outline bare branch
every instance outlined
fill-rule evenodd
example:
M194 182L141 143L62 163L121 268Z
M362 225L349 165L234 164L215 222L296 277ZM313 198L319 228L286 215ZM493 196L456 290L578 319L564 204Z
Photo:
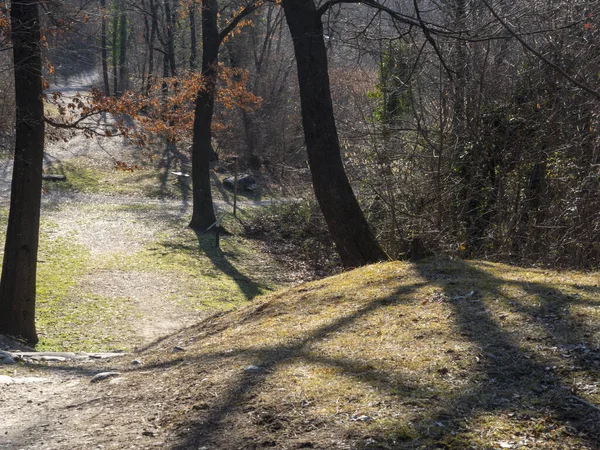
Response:
M597 91L577 80L560 67L531 46L516 32L512 28L506 21L502 19L494 9L490 5L487 0L482 0L482 1L494 17L522 46L535 56L548 65L574 85L584 91L595 97L598 100L600 100L600 92Z

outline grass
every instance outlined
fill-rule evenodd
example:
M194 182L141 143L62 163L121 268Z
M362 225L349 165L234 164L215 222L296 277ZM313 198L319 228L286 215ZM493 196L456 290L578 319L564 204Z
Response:
M44 182L44 189L53 190L92 193L100 192L111 195L123 195L159 199L186 199L191 201L191 186L182 185L172 173L172 169L159 168L142 163L131 171L116 170L108 161L92 167L86 158L80 157L57 163L52 163L44 170L48 173L66 175L67 182L56 182L48 181ZM233 202L233 192L223 187L222 182L226 176L212 173L211 182L213 199L218 201ZM250 200L261 200L264 196L261 191L247 192L239 190L238 195L239 201Z
M52 236L57 230L56 224L45 221L42 225L38 263L38 274L36 324L40 341L36 347L37 351L81 351L122 350L132 347L127 343L133 333L129 320L123 320L127 317L135 316L135 312L127 300L123 298L113 298L94 295L79 289L81 279L89 272L93 262L89 250L77 243L73 235L61 236Z
M362 448L366 449L429 448L464 449L523 448L597 448L600 426L598 421L600 352L600 293L596 274L523 269L498 264L435 260L416 265L393 263L375 265L260 297L248 306L199 324L150 349L143 357L156 365L154 379L168 369L168 383L150 387L134 377L133 381L151 397L166 395L185 382L188 399L164 419L173 429L189 430L180 435L182 446L210 442L214 448L230 448L270 441L278 448ZM169 350L175 341L186 347L186 355L173 355ZM245 374L243 368L251 364L263 368L258 374ZM216 399L207 391L219 393Z
M86 167L75 162L66 162L57 167L52 167L45 169L48 173L64 175L68 178L64 182L48 181L44 181L43 186L45 191L49 191L53 190L79 192L91 193L95 193L100 190L102 179L96 170Z
M79 242L76 231L69 232L47 219L43 222L39 254L36 322L40 341L36 349L50 351L98 351L129 350L142 343L135 328L141 313L135 299L117 291L123 288L118 279L107 279L104 275L131 278L135 279L145 275L156 280L168 280L170 288L164 294L148 291L148 295L161 296L161 301L172 303L182 310L204 311L227 310L240 306L257 296L281 286L285 283L272 281L278 271L276 264L261 253L257 243L228 234L221 239L221 249L216 249L213 233L198 235L185 226L185 221L172 216L161 210L160 206L140 203L127 205L77 205L77 217L66 211L55 211L52 216L58 220L69 220L71 228L78 230L109 229L119 223L121 238L113 234L113 239L125 239L125 246L141 244L139 250L133 251L119 247L105 253L95 254ZM150 223L161 231L154 236L150 233L138 235L137 229L146 230ZM226 218L226 225L233 230L240 226L234 219ZM114 221L94 223L104 217ZM100 286L90 280L100 279ZM91 240L97 239L92 230Z
M174 300L187 308L198 310L214 309L225 310L234 308L259 295L271 291L285 284L274 280L278 268L274 262L261 253L257 243L233 235L223 236L220 242L220 248L216 247L214 233L198 234L185 226L184 222L176 221L171 228L162 231L155 240L145 246L140 252L124 257L120 256L106 261L102 268L113 269L120 267L132 271L143 271L150 267L155 271L177 279L184 288L185 296L175 296ZM230 229L235 227L230 219L226 219L225 224Z

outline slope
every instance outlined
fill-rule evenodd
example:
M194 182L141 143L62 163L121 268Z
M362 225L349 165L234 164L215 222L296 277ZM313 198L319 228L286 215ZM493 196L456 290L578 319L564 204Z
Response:
M305 448L333 449L470 448L598 448L600 433L600 393L598 389L600 362L600 299L597 275L526 269L481 262L432 260L416 265L398 262L375 265L256 298L249 306L217 314L121 359L91 363L19 365L14 376L43 372L51 377L60 373L70 384L48 412L34 400L29 406L12 395L2 400L32 417L45 413L44 423L13 421L7 434L15 448L202 448L206 449ZM118 371L121 375L96 383L88 383L93 374L108 370ZM134 358L143 364L131 365Z

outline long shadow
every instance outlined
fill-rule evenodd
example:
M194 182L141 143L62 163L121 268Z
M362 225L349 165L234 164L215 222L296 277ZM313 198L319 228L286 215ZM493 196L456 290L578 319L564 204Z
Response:
M394 442L392 447L375 447L383 448L432 448L427 445L445 448L468 448L470 443L458 439L463 421L486 414L496 414L511 411L525 416L538 414L551 416L551 420L571 430L590 448L598 448L599 431L597 421L597 411L594 406L573 395L570 384L550 366L551 362L543 357L522 348L512 334L500 326L482 299L457 294L456 281L444 274L444 269L427 264L417 266L422 276L432 284L442 287L452 305L453 317L457 332L473 342L481 349L481 360L472 382L448 400L437 403L433 413L421 421L418 426L422 438L408 443ZM338 368L347 376L387 392L402 392L405 400L427 398L426 386L407 382L396 375L371 370L357 361L319 356L307 350L311 344L319 342L379 308L397 301L399 296L408 294L422 285L404 287L391 296L373 302L361 309L315 331L308 337L293 345L240 351L223 354L206 355L202 362L241 354L249 357L265 370L257 374L241 374L233 381L228 391L203 419L189 422L190 434L176 448L192 448L199 445L215 445L220 433L225 432L228 416L234 413L253 398L273 370L287 362L298 359ZM446 263L451 265L451 272L457 272L457 279L469 283L464 274L471 274L474 283L499 298L508 298L499 288L512 281L501 280L464 262ZM524 288L547 289L546 285L524 282ZM394 431L387 429L384 434Z
M196 413L178 429L189 430L173 448L218 448L219 437L226 433L240 438L240 446L244 448L241 433L230 427L230 417L243 410L268 382L271 373L286 364L298 360L333 367L357 382L366 383L384 392L394 393L401 392L405 399L424 399L434 404L434 412L420 418L416 425L422 437L410 442L389 442L373 448L471 448L471 443L459 440L464 422L483 415L511 413L516 421L523 417L539 415L554 423L565 426L565 430L576 435L589 448L599 448L598 410L575 395L564 373L552 367L553 361L521 346L517 335L502 326L500 321L490 310L488 295L505 300L518 313L532 318L554 314L556 306L546 304L542 297L551 291L553 297L567 298L559 291L544 284L500 279L468 263L444 261L440 266L436 262L416 265L417 269L426 282L401 287L392 293L373 300L361 308L351 311L312 331L305 337L292 343L205 354L197 357L183 357L146 366L145 370L155 369L164 370L183 363L204 366L212 362L222 363L224 359L240 356L250 360L262 369L257 373L241 373L228 381L228 386L206 412ZM447 319L453 322L456 332L476 345L480 360L476 373L470 374L471 383L441 402L428 395L424 384L407 381L401 376L376 370L358 361L314 354L313 346L326 340L337 332L347 329L361 319L389 305L415 302L411 294L427 284L442 288L452 313ZM518 298L509 296L501 289L507 285L519 286L526 292L540 296L539 307L521 305ZM549 342L562 342L561 331L546 325ZM584 331L575 331L568 341L586 338ZM387 425L382 434L390 433L395 425ZM478 289L486 292L486 299L479 296ZM215 331L209 327L206 332L211 335ZM474 289L475 295L463 295ZM565 315L564 320L569 323L570 318Z
M229 194L223 185L214 172L211 171L211 177L224 202L232 205L229 195Z
M208 256L211 261L218 270L227 275L237 284L241 292L243 293L247 300L251 300L257 296L262 294L266 290L265 286L257 283L239 271L234 265L230 263L226 256L221 249L216 247L215 239L212 233L205 233L199 230L194 230L198 240L199 249Z
M519 313L528 315L537 324L545 329L547 337L551 344L578 364L571 369L573 370L582 368L600 374L600 366L596 364L600 357L600 351L594 348L590 338L600 330L600 324L596 324L594 328L579 322L572 311L573 306L582 304L598 307L598 302L582 301L572 297L553 287L543 283L512 281L504 284L511 284L519 287L525 292L536 297L538 304L535 306L527 305L514 301L509 303L512 309Z
M204 418L192 420L181 428L190 430L184 439L172 448L187 449L215 445L215 440L219 434L226 432L234 434L231 430L226 430L228 417L240 409L245 403L249 401L267 380L270 374L280 366L299 358L318 362L345 370L346 375L365 381L365 368L354 362L345 359L325 358L316 360L309 354L311 345L322 342L331 335L348 327L357 321L383 307L405 301L402 297L406 297L425 284L417 283L412 285L401 287L392 294L370 302L365 306L316 329L306 337L292 344L242 350L235 353L253 357L256 365L261 368L260 372L239 374L230 384L229 388ZM418 392L419 388L413 384L373 371L371 383L375 385L383 385L390 391L397 390ZM207 355L208 359L227 357L232 357L232 352L224 354ZM202 357L202 363L208 361Z
M176 169L185 172L184 168L190 165L190 157L179 149L177 142L166 140L161 163L162 168L164 169L160 177L160 186L159 190L164 196L168 191L167 183L175 177L171 172ZM182 179L177 185L181 193L183 202L182 209L184 210L188 208L190 193L190 185Z
M466 286L464 290L479 286L499 300L508 296L500 290L503 285L518 285L528 292L539 294L541 289L548 293L549 287L540 283L535 283L508 281L498 278L463 261L444 261L443 265L421 264L417 266L422 276L443 289L452 306L454 321L458 332L466 337L482 350L479 368L482 376L479 384L471 386L434 417L431 421L443 423L445 427L438 427L438 440L447 444L455 442L461 421L488 413L498 413L506 411L546 414L554 421L572 430L591 448L599 448L600 436L598 409L572 393L573 388L561 373L554 368L552 360L522 347L512 333L503 327L492 315L485 301L477 296L458 296L452 274L459 274L464 284L466 274L473 275L473 286ZM519 305L518 298L510 303L516 311L533 317L555 307L542 300L538 308L529 308ZM555 343L564 340L547 327L550 339ZM450 277L440 279L445 270ZM553 288L554 294L559 295L557 290ZM574 331L573 336L580 337Z

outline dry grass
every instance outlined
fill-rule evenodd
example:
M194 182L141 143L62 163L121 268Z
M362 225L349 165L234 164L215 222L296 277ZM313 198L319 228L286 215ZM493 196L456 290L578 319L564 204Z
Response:
M169 446L180 448L347 448L382 449L415 448L479 449L506 448L597 448L600 435L599 349L600 299L597 275L522 269L497 264L434 260L421 264L390 263L371 266L258 298L251 306L221 314L149 347L141 356L147 363L141 372L130 371L118 395L123 403L151 412L153 399L161 398L161 415L153 415L157 436L169 436ZM262 368L256 374L244 371L250 364ZM174 344L186 348L184 353L173 353Z

